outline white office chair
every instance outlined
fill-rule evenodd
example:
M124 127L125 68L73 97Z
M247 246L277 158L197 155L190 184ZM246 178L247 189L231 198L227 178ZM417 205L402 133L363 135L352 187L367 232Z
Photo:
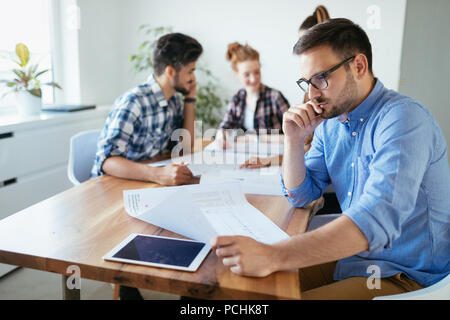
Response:
M71 137L68 170L68 178L74 185L78 185L85 181L89 180L91 171L94 161L97 148L97 141L100 134L101 130L90 130L81 132ZM113 300L118 300L120 286L116 284L111 284L113 288Z
M445 277L445 278L431 286L415 291L402 294L383 296L376 297L372 300L450 300L450 274Z
M94 162L97 146L97 140L101 130L90 130L81 132L71 137L68 167L68 178L74 185L78 185L90 178L90 173Z

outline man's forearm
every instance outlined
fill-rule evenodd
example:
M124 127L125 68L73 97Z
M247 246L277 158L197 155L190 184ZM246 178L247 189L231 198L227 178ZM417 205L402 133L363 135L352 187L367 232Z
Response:
M289 140L289 138L285 136L284 143L284 152L282 168L282 173L284 184L287 189L292 189L301 185L305 178L306 174L306 170L304 162L304 141L293 141Z
M106 159L103 164L102 169L106 174L117 177L127 179L145 181L149 181L156 182L157 177L156 174L156 168L149 166L145 164L139 163L132 161L120 156L113 156Z
M335 220L315 230L294 236L288 239L273 245L276 257L273 258L275 271L297 269L339 260L356 254L369 249L368 241L365 236L353 221L348 217L344 215Z

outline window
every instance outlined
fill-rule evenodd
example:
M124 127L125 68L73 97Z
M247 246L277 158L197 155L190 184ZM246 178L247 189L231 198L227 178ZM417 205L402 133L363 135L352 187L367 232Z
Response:
M50 19L49 12L50 0L2 0L0 3L0 29L2 32L0 39L0 51L3 56L15 55L15 47L17 43L22 42L29 48L31 61L35 63L39 63L39 70L50 69L52 69L52 63L50 38ZM0 79L8 79L12 77L11 69L18 66L13 63L0 57ZM54 99L54 88L47 86L42 86L43 104L53 103ZM13 95L9 95L0 100L0 107L14 105L15 101ZM41 82L46 82L53 81L53 72L51 70L40 77ZM0 96L4 93L6 89L3 85L0 89Z

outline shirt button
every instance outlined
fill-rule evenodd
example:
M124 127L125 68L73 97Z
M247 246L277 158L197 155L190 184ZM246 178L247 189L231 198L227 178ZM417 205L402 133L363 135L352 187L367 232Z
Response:
M360 118L360 121L363 122L365 120L362 118Z
M352 192L348 192L348 196L351 196L352 194Z
M351 164L351 167L355 167L353 166L355 165L353 161Z
M358 134L356 132L352 132L352 136L356 136Z

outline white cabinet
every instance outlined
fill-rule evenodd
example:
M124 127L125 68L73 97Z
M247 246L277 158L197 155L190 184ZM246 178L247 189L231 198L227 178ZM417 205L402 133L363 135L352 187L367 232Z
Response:
M23 209L63 191L73 186L67 178L67 166L71 136L81 131L95 129L99 129L103 127L110 108L109 106L100 106L95 109L70 113L43 113L39 116L27 118L0 116L0 220ZM0 276L9 271L12 267L0 264Z

